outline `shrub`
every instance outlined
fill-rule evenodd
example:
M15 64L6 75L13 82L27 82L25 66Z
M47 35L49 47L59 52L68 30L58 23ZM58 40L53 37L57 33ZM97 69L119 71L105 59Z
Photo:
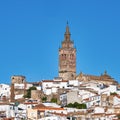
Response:
M73 103L69 103L66 107L73 108L82 109L86 109L86 107L87 109L86 104L82 103L83 104L80 104L76 102L75 103L71 104Z

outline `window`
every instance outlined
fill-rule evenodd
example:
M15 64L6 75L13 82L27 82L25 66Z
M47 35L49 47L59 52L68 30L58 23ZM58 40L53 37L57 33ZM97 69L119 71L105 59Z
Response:
M30 108L30 106L27 107Z
M22 83L24 83L24 80L22 80Z
M61 57L62 60L65 60L67 55L66 54L62 54Z
M74 59L74 54L70 54L70 59Z

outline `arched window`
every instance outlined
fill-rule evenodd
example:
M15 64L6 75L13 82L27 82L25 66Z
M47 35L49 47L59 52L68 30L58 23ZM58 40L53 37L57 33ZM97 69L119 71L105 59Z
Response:
M61 59L64 60L66 59L67 55L65 54L61 54Z
M74 59L74 54L70 54L70 59Z

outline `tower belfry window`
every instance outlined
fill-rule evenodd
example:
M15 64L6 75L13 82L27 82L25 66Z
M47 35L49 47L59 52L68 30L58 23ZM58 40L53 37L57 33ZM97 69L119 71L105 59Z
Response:
M64 59L66 59L66 54L64 54Z

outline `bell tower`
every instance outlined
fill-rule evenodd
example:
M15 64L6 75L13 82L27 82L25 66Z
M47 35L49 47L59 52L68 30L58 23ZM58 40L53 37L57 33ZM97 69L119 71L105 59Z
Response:
M62 46L63 47L59 48L59 77L61 77L66 80L71 80L76 78L76 49L74 47L74 43L71 39L71 37L70 39L71 35L70 32L69 27L67 22L66 29L64 36L64 40L62 42Z

